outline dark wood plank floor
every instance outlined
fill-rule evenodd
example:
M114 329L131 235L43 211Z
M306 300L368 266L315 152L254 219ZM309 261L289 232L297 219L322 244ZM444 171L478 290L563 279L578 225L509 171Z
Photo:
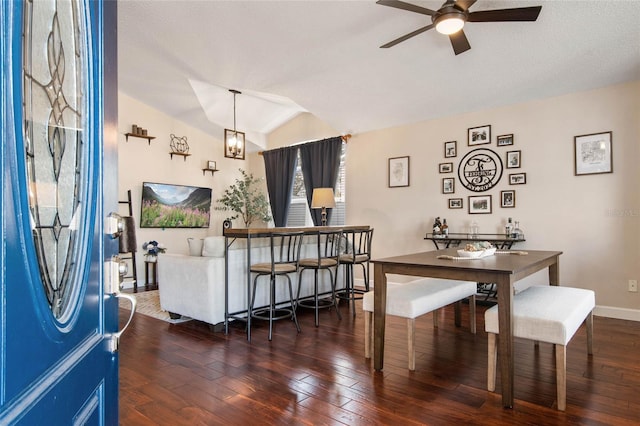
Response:
M120 354L120 424L125 425L306 424L310 425L411 424L447 425L451 424L588 425L624 425L640 423L640 323L594 317L594 356L587 357L584 325L575 335L567 350L567 410L563 414L555 409L555 384L553 347L543 343L536 349L532 342L516 339L515 408L502 409L500 394L486 391L486 335L484 331L484 306L478 308L478 334L474 336L468 330L467 306L463 307L463 326L457 329L453 323L453 308L447 308L439 313L440 327L434 330L431 313L416 320L417 356L415 373L407 370L405 320L388 318L384 372L374 373L371 361L364 358L363 316L360 310L354 320L342 303L343 320L338 320L335 312L322 311L320 328L315 328L312 310L302 310L299 316L302 331L299 335L289 320L280 321L276 324L272 343L267 340L268 326L260 322L253 330L252 343L247 342L243 327L235 326L228 335L211 332L206 324L195 321L174 325L141 315L136 316L129 330L122 336Z

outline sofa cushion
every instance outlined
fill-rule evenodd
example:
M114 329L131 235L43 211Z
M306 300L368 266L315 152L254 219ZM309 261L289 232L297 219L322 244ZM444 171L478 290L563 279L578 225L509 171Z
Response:
M204 243L203 239L189 238L187 240L189 248L189 255L192 256L202 256L203 247L203 243Z
M225 253L225 238L222 236L211 236L205 238L203 244L202 252L202 256L211 257L224 257Z

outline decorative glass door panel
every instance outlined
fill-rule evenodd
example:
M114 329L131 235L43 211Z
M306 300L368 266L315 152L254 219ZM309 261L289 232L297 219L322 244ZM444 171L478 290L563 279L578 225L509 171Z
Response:
M87 107L86 102L87 72L86 61L88 48L85 38L83 3L37 1L25 3L23 46L24 70L24 98L23 125L31 227L44 293L54 317L64 323L76 304L82 264L83 241L82 228L78 226L86 218L88 145L84 141L87 131Z

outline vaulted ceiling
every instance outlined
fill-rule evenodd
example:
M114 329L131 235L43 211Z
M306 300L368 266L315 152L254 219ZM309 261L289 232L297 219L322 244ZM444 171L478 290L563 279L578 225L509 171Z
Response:
M472 49L456 57L447 38L432 29L386 50L379 46L430 23L430 17L376 4L374 0L255 1L131 0L118 2L119 80L120 90L144 103L221 139L224 128L233 128L233 97L228 88L244 92L236 98L237 129L246 132L255 149L264 148L266 134L304 110L311 113L341 133L356 133L574 92L640 79L640 1L591 0L587 1L480 0L471 7L472 11L543 5L537 22L467 23L464 29ZM411 3L436 10L443 4L439 1L415 1Z

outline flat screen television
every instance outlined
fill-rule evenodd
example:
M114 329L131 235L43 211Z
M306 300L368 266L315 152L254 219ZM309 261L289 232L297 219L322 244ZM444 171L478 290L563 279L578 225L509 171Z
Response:
M157 183L143 182L140 227L144 228L205 228L209 227L212 196L212 188Z

